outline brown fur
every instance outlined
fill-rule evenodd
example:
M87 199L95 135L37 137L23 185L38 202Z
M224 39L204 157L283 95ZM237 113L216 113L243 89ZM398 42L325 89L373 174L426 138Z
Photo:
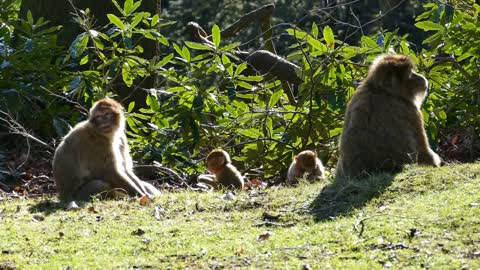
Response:
M324 168L322 163L317 156L316 152L308 150L305 150L296 155L290 166L288 170L287 179L287 184L293 184L298 182L298 179L304 177L306 174L306 179L310 181L314 180L316 178L324 178Z
M244 189L244 178L241 174L231 162L230 156L226 151L219 149L210 152L206 159L206 165L209 172L214 175L203 175L199 176L198 181L207 184L211 186L215 189L227 188Z
M439 166L441 161L436 153L430 149L424 127L423 117L420 108L426 94L428 83L424 77L412 71L413 65L411 59L403 55L382 55L376 59L369 69L369 73L366 78L357 89L347 107L344 126L339 145L339 158L337 166L337 177L355 177L378 172L396 172L402 169L404 164L416 163Z
M132 161L124 130L125 121L122 106L114 100L106 98L99 101L91 108L88 119L78 124L65 136L55 152L53 163L53 174L60 200L68 202L75 200L89 200L93 195L103 194L113 197L136 194L153 196L160 193L153 185L140 180L132 171Z

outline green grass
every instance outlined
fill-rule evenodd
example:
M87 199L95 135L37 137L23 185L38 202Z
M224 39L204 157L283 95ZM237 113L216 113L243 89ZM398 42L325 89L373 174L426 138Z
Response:
M15 264L18 269L166 269L244 268L259 269L271 268L314 269L377 269L388 267L395 269L480 269L480 206L474 203L480 203L480 163L445 166L437 169L412 166L396 176L385 175L363 180L336 182L332 179L314 183L303 183L296 187L275 187L265 190L239 192L233 200L222 199L222 193L205 193L186 191L166 192L151 205L140 206L137 199L118 201L98 201L90 203L78 211L63 211L54 198L21 200L4 198L0 203L0 268ZM269 237L262 241L257 238L266 231L271 231ZM153 216L155 206L161 215ZM265 220L265 214L274 217Z

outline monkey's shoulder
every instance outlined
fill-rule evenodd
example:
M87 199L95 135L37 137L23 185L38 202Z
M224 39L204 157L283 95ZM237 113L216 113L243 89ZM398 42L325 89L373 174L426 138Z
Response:
M418 111L418 107L411 101L407 100L402 97L391 94L385 91L370 91L364 90L355 94L350 102L349 107L349 111L355 111L359 113L373 113L386 112L397 111L399 114L402 111L409 111L408 113L412 113L410 111Z
M236 167L232 164L228 163L230 164L227 164L220 174L220 177L232 179L239 180L237 179L243 180L243 177Z
M109 139L102 135L94 131L89 125L88 121L84 121L79 123L63 138L62 143L67 146L71 146L76 148L93 149L89 147L93 147L96 149L100 149L108 147L111 143Z

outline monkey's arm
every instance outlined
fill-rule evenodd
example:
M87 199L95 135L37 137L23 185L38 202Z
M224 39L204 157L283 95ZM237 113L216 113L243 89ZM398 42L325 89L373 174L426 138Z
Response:
M291 185L289 184L293 184L297 182L297 178L302 176L298 173L298 172L296 164L296 161L294 160L289 167L287 174L287 179L286 184Z
M324 176L324 168L320 160L317 158L316 162L316 166L314 170L313 175L319 178L323 178Z
M124 168L119 168L124 170L127 177L130 181L129 182L136 187L137 192L141 195L148 195L152 196L160 194L153 186L147 184L143 181L138 178L133 171L133 162L130 154L129 153L129 148L127 139L125 134L122 134L120 141L120 150L123 160L120 165ZM140 189L143 193L138 192ZM156 192L153 191L156 190Z
M418 114L417 121L415 121L416 138L418 151L418 161L417 159L418 164L423 164L430 165L438 167L441 165L441 158L430 148L427 136L424 127L423 117L420 110L418 110L417 113Z
M211 187L215 190L219 189L218 188L218 184L214 175L210 174L202 174L197 177L197 182L206 184Z

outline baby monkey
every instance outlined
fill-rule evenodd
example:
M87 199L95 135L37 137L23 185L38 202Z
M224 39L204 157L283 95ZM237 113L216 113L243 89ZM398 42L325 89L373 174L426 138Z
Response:
M225 151L220 149L216 149L209 153L206 159L206 166L208 170L211 174L203 174L198 177L198 182L204 183L212 187L213 189L218 190L223 188L234 189L244 189L244 178L234 165L231 162L229 154Z
M288 170L287 179L286 183L289 185L297 183L299 178L306 176L307 180L311 181L317 178L324 178L325 173L323 164L317 156L316 152L308 150L305 150L296 155Z

